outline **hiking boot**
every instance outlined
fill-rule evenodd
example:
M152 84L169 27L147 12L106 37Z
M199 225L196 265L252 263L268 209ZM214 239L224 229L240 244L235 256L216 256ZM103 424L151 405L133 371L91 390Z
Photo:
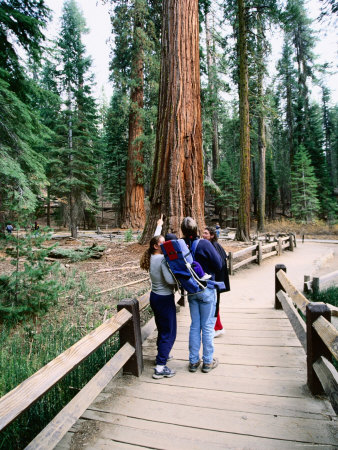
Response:
M222 336L225 332L223 328L219 330L217 330L215 331L214 336L216 338Z
M198 367L199 367L201 363L200 359L198 362L193 364L191 363L189 363L189 371L192 372L196 372Z
M154 373L152 377L155 379L160 379L165 377L169 378L174 376L176 373L175 371L171 369L166 366L165 365L162 371L155 370L157 369L155 367L154 372Z
M207 373L214 369L218 366L218 359L216 358L214 358L212 362L213 363L207 364L203 363L202 370L202 372Z

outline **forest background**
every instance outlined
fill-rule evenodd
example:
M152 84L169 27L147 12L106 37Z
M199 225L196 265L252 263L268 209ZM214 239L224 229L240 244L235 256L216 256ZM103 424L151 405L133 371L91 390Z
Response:
M118 300L129 295L116 289L129 283L132 274L138 283L135 297L150 287L138 267L138 259L144 248L138 244L110 243L100 263L87 260L99 248L84 245L67 254L67 263L59 265L49 256L55 241L41 230L28 231L36 219L50 226L65 227L75 239L79 228L96 228L104 217L106 225L146 231L142 238L144 243L154 231L154 223L160 212L155 203L158 184L170 179L170 168L156 164L160 157L158 117L166 116L163 95L159 95L162 27L163 5L192 4L191 0L107 0L97 9L109 11L111 32L108 70L113 89L104 95L95 86L94 67L86 45L87 27L80 7L96 2L67 0L63 3L59 32L46 31L51 17L51 3L43 0L1 0L0 5L0 231L9 223L28 230L7 235L0 243L6 250L1 254L0 297L1 348L0 365L0 396L5 394L113 314ZM317 1L318 13L313 22L305 6L315 3L301 0L274 1L270 0L198 1L199 11L199 44L194 75L200 74L200 94L203 136L199 177L194 189L203 191L194 209L199 212L200 223L219 221L223 227L237 227L239 239L248 240L251 231L264 232L267 220L286 218L292 231L297 223L318 222L318 228L327 226L332 229L337 220L338 148L338 109L331 82L335 74L336 61L319 61L314 54L318 37L313 28L335 29L338 9L335 1ZM1 438L0 448L22 448L110 357L117 347L115 342L73 373L11 426ZM243 97L238 96L244 72L246 117L241 116ZM281 41L280 57L273 53L272 35ZM248 206L250 211L241 224L238 212ZM249 162L245 168L245 188L240 184L244 160ZM175 226L171 216L167 214L166 230ZM175 205L177 190L173 187L169 191ZM183 40L180 46L187 49L189 40ZM67 245L76 245L79 241L71 239ZM243 147L241 132L247 137ZM81 273L75 273L73 260ZM171 38L166 31L164 43ZM184 142L193 140L183 135ZM107 210L114 212L107 219ZM102 72L97 62L96 72Z
M74 238L79 227L90 228L96 227L101 207L108 204L114 212L114 226L143 229L152 196L151 179L155 180L153 165L158 109L158 91L160 71L162 2L141 0L104 2L97 7L110 13L111 28L109 74L113 89L109 99L103 94L98 98L91 59L84 43L88 31L80 5L73 1L64 1L59 30L52 40L46 40L46 28L52 15L47 2L28 0L18 3L8 0L2 2L1 35L1 142L0 222L3 230L7 222L24 223L46 214L47 225L68 226ZM337 19L337 7L333 1L317 1L319 16L312 20L306 8L316 3L294 0L277 2L245 1L250 150L250 187L248 191L251 215L257 220L257 231L264 231L265 220L283 216L305 222L318 218L334 224L337 208L335 189L337 185L337 106L328 86L337 66L334 61L318 63L314 50L318 38L313 26L333 29ZM237 226L241 199L241 162L239 86L239 30L238 1L199 1L201 98L202 107L204 184L210 219L219 220L222 226ZM272 55L271 36L277 36L282 44L280 59ZM275 75L270 77L271 59L276 62Z

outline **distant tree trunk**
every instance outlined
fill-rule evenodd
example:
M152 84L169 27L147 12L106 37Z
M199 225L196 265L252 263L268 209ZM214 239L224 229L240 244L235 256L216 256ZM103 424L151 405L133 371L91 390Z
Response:
M247 29L246 25L245 0L237 0L238 8L239 31L238 36L239 60L239 98L240 120L240 151L241 155L240 166L240 199L238 219L238 223L236 233L236 240L247 241L250 239L250 202L251 198L250 179L250 132L249 113L248 90L248 72L247 49Z
M47 216L46 221L47 226L50 227L51 221L50 222L51 210L50 193L50 187L47 187L47 205L46 212Z
M262 16L260 9L258 9L257 20L257 59L258 57L257 65L258 69L257 84L257 92L259 108L258 109L258 145L259 163L258 204L257 227L257 231L263 232L265 227L265 211L266 189L266 143L265 126L264 103L264 90L263 85L265 64L264 66L264 50Z
M73 129L72 116L70 112L68 124L68 144L70 151L69 157L70 171L70 179L72 183L70 189L68 201L69 203L69 222L70 226L71 236L76 239L77 237L77 222L78 218L77 209L76 195L75 193L76 189L73 184L73 152L72 154L73 146ZM71 95L69 89L68 93L69 103L71 106Z
M205 16L206 40L207 60L208 76L208 81L209 89L212 101L212 176L214 180L216 170L218 169L219 163L219 147L218 124L217 97L217 90L215 80L215 75L214 73L215 69L214 44L212 35L210 31L209 18L209 13L206 13Z
M156 222L162 212L166 215L162 233L167 231L180 234L180 225L184 216L192 216L196 221L200 230L204 228L204 198L203 175L202 136L200 94L199 41L198 0L163 0L162 51L158 117L154 165L150 196L151 207L141 242L147 242L152 236L156 226Z
M143 168L144 160L142 150L142 142L140 138L143 133L143 124L141 114L143 107L143 83L144 79L143 68L143 56L142 37L138 31L143 30L142 14L137 14L138 5L136 0L135 5L135 20L133 37L134 57L132 64L132 78L135 85L131 89L131 103L129 117L129 127L128 156L126 174L126 187L122 212L122 219L121 228L143 228L145 223L144 191Z

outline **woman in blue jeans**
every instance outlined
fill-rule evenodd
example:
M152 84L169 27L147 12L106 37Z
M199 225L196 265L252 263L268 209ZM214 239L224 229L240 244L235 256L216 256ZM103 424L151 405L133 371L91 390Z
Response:
M149 271L152 285L150 297L150 305L154 313L155 322L158 330L157 347L156 366L154 370L153 378L158 379L165 377L171 377L175 375L175 371L166 366L168 359L171 359L169 355L175 341L177 328L176 313L176 308L174 298L174 289L176 284L174 279L169 271L162 253L160 245L164 242L164 238L161 234L152 238L148 248L143 255L140 262L140 267L145 270Z
M201 363L200 356L200 347L202 341L203 351L202 361L203 359L202 372L207 373L218 366L218 360L214 356L214 328L216 319L215 315L216 303L216 293L215 289L206 288L197 294L189 294L188 298L191 318L191 323L189 337L189 372L196 372ZM181 225L181 229L186 243L190 249L193 241L198 240L198 244L195 251L194 258L202 267L205 272L211 275L214 281L216 273L221 270L222 262L218 253L210 242L206 240L201 240L197 237L197 223L190 217L185 217Z

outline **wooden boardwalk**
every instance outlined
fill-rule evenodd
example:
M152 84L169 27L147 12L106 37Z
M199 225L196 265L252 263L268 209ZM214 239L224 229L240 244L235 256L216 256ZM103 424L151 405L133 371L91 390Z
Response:
M306 385L306 359L305 354L284 312L268 308L233 308L222 302L221 315L226 334L215 340L215 354L219 359L220 365L209 374L188 372L188 334L190 321L189 308L182 308L178 316L178 336L173 350L174 360L168 364L178 372L172 379L155 380L151 379L156 351L156 332L144 343L145 370L140 378L125 376L114 381L98 396L96 400L56 448L120 449L139 448L166 449L222 449L226 448L249 449L308 449L312 448L329 449L338 448L337 421L331 406L327 400L312 397Z

